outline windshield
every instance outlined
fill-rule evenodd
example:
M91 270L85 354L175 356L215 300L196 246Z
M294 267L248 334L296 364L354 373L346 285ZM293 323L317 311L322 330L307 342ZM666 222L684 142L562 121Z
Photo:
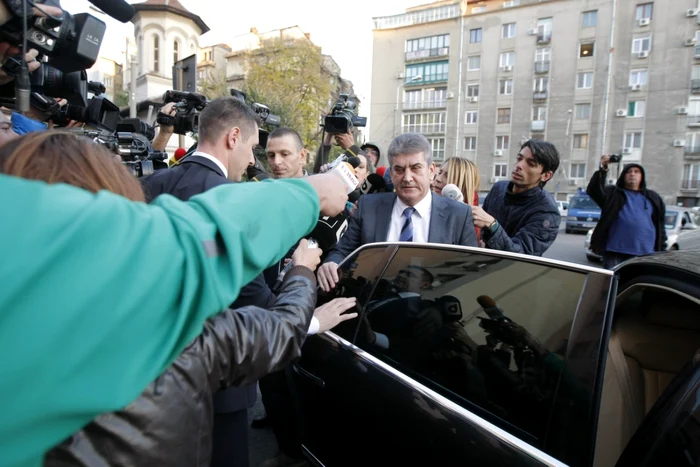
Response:
M676 225L677 220L679 213L676 211L667 211L665 217L664 221L665 225L665 229L670 230L674 229Z
M599 210L599 207L592 198L588 197L575 197L577 198L572 198L569 205L569 209L588 209Z

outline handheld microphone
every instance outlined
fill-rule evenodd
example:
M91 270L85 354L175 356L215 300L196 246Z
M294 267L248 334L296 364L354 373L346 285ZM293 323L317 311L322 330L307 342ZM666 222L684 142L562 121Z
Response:
M347 189L347 194L349 194L356 189L359 182L355 174L354 169L351 164L347 162L342 162L344 163L340 163L330 170L330 172L338 174L341 178L345 184ZM359 158L354 158L358 159L359 162Z
M505 315L502 310L498 307L494 299L489 296L485 295L481 295L476 298L477 302L483 308L485 313L493 320L503 320L510 321Z
M135 10L134 7L123 0L88 0L89 2L109 16L123 23L129 22L135 14Z
M368 194L373 193L386 192L386 184L382 176L375 174L369 174L361 186L360 189L361 194Z
M464 202L464 198L463 194L459 188L454 184L448 184L443 187L442 192L442 196L460 202Z

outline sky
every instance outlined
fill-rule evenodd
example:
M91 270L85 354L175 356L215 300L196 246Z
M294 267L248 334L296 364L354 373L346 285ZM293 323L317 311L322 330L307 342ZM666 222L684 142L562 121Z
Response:
M225 2L210 0L180 0L184 7L201 17L211 30L200 38L200 46L231 42L236 35L248 33L251 27L256 27L261 32L297 25L311 35L311 40L317 45L322 47L322 53L331 55L341 68L341 76L352 81L356 93L361 100L360 115L369 117L371 90L372 44L373 17L401 14L409 7L429 2L432 0L360 0L341 2L326 2L307 0L266 0L262 2ZM120 63L124 62L123 50L126 35L133 36L133 25L120 23L110 19L107 23L107 32L101 50L101 54ZM71 13L87 12L90 5L86 0L61 0L62 7ZM253 8L252 5L259 5L265 8ZM233 4L239 7L229 7Z

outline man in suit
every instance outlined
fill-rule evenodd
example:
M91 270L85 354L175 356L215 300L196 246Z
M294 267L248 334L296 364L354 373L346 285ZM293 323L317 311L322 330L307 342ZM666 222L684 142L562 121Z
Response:
M427 242L471 246L478 246L470 206L450 199L432 195L429 184L435 171L430 143L422 134L406 133L395 138L389 146L388 156L392 182L396 193L381 193L365 195L360 198L357 210L351 218L348 229L318 271L318 282L324 291L330 291L339 281L337 270L338 264L348 255L363 244L388 241Z

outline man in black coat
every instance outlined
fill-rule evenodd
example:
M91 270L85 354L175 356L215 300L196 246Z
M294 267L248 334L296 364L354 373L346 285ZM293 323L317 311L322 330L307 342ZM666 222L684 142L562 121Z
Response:
M610 156L602 156L599 170L594 173L587 188L587 194L602 208L601 217L595 228L591 241L591 247L594 252L602 255L605 269L612 269L625 260L635 257L665 250L667 239L665 227L665 205L659 194L646 188L645 172L641 165L632 163L625 166L615 185L606 184Z

